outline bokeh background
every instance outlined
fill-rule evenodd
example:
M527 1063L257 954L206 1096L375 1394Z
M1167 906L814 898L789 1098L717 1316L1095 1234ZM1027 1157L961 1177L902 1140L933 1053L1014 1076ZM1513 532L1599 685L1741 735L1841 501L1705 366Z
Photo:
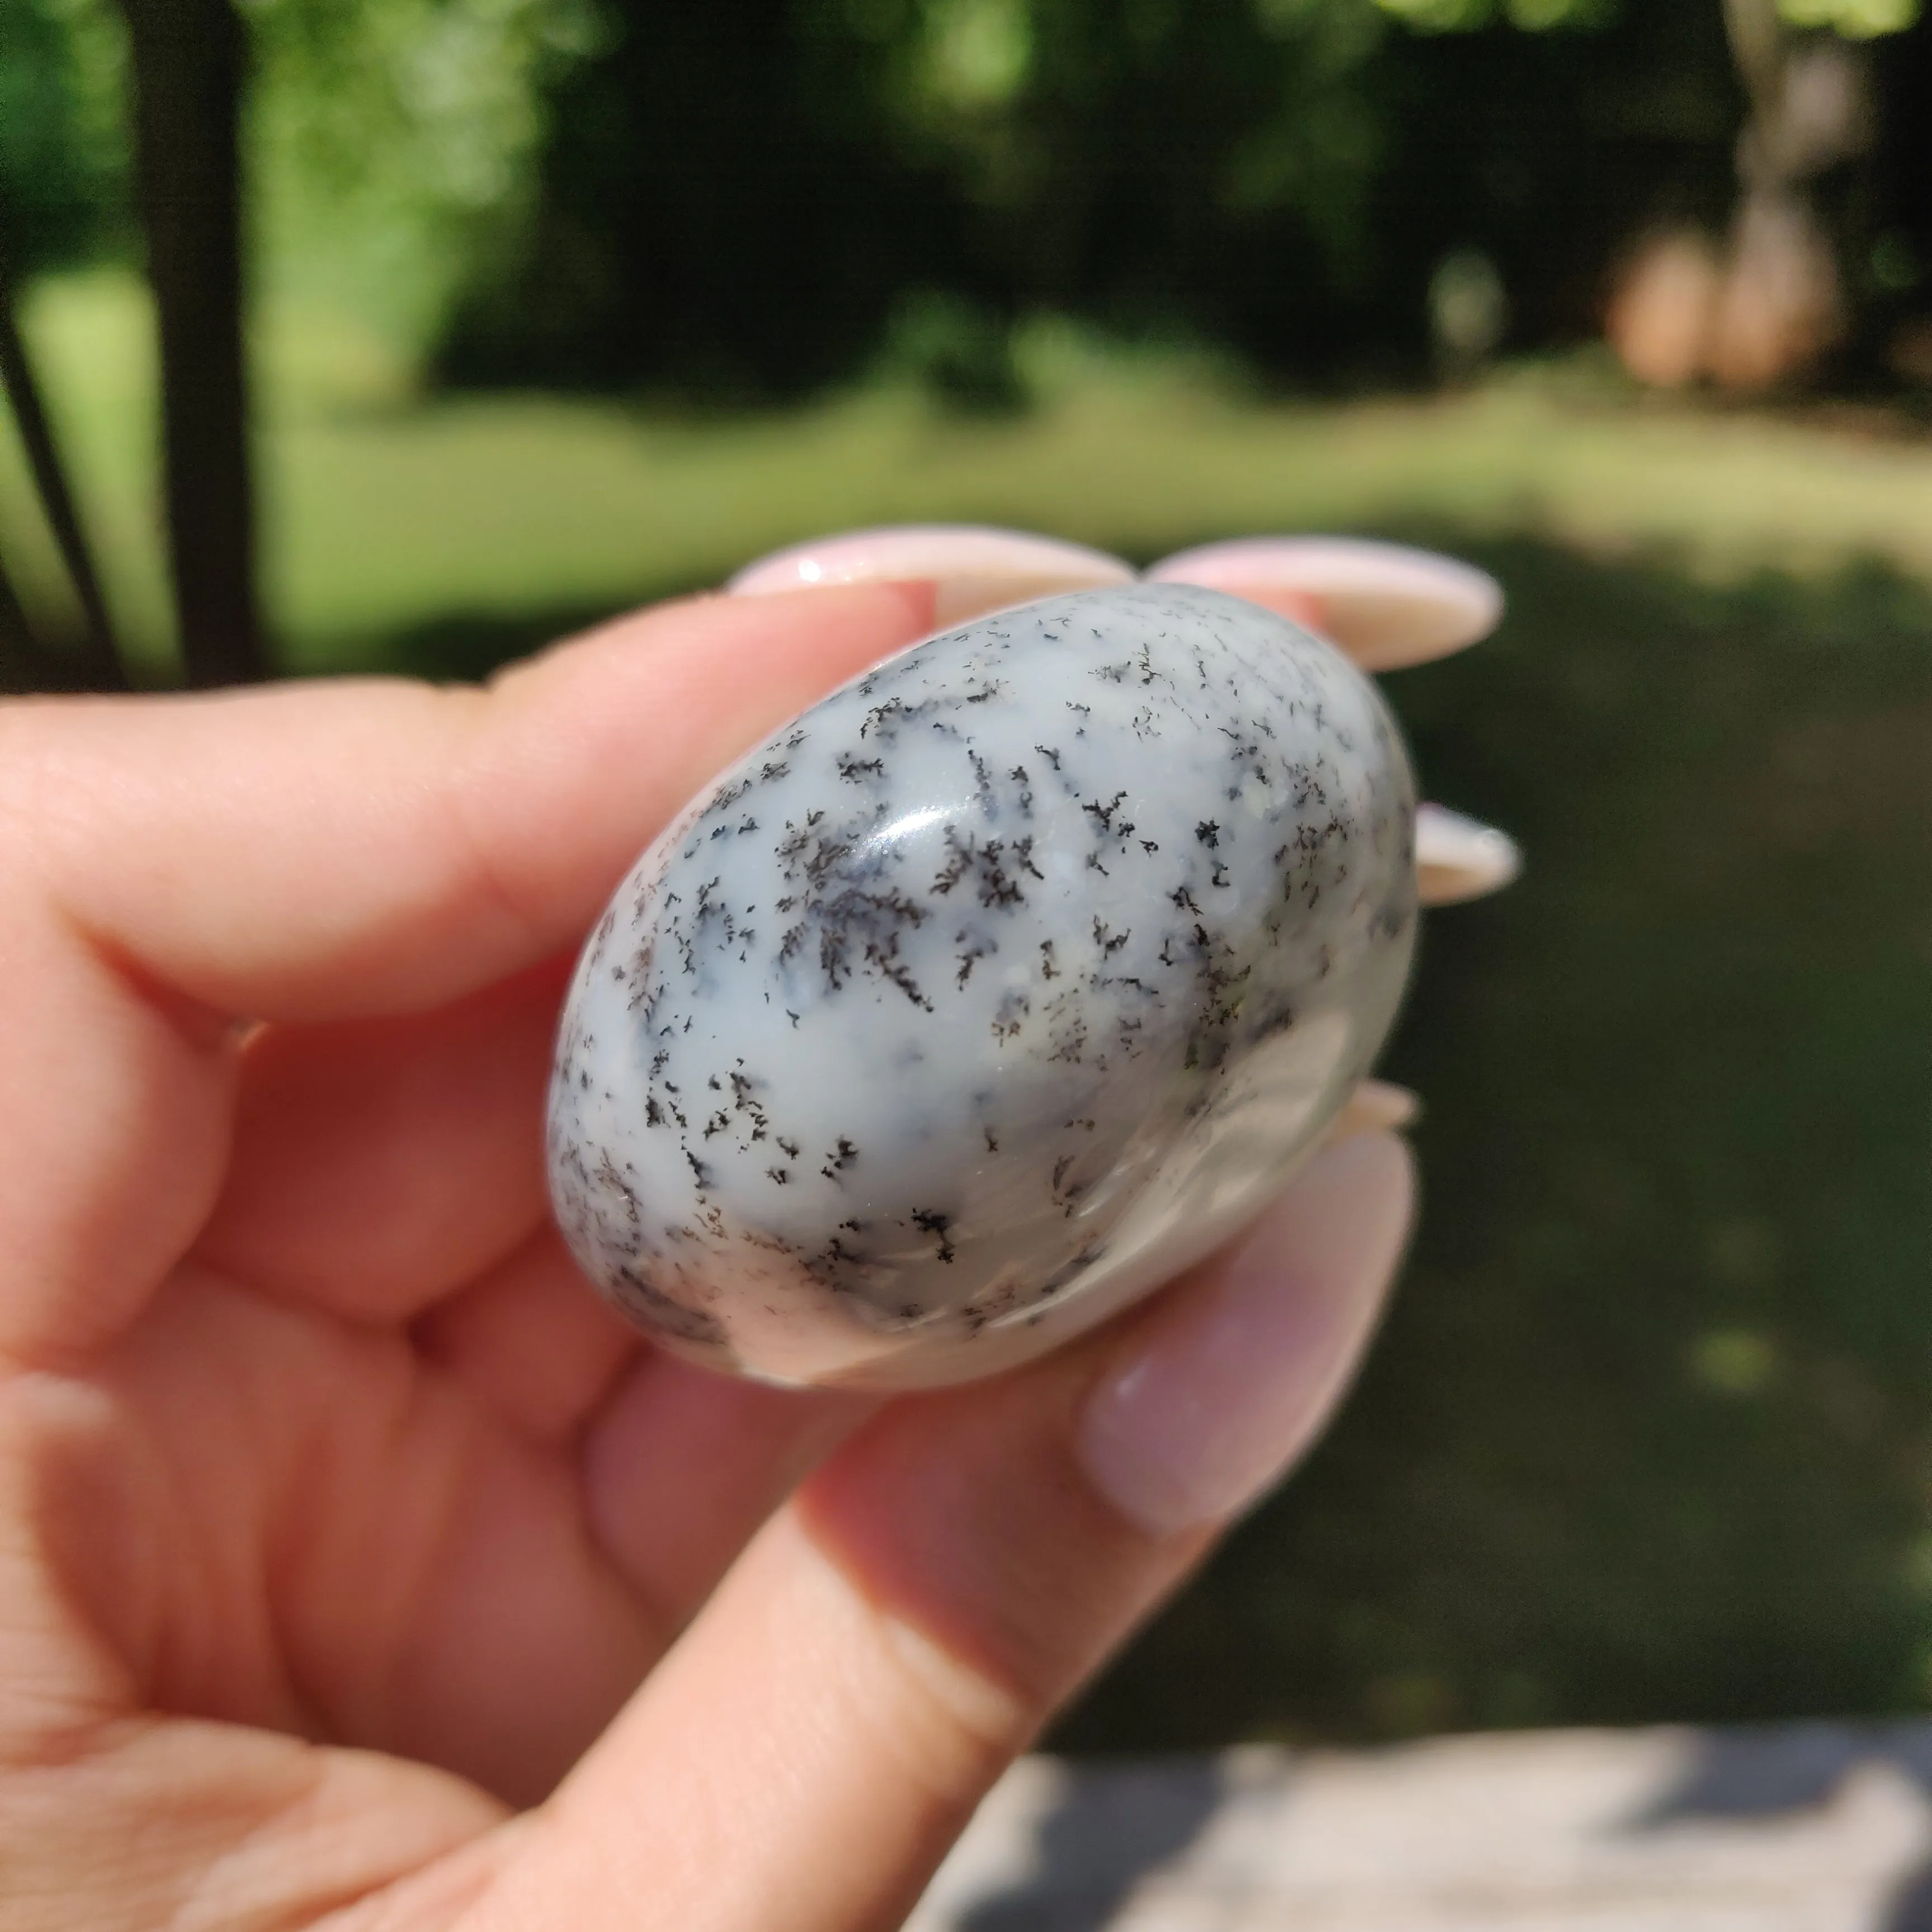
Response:
M1066 1744L1136 1749L1260 1738L1379 1738L1454 1727L1924 1710L1932 1698L1932 32L1908 0L9 0L0 7L0 682L14 688L387 670L466 677L610 610L706 584L773 544L862 522L969 518L1060 533L1142 559L1219 536L1332 529L1437 544L1494 570L1512 605L1492 644L1389 682L1432 795L1516 832L1529 871L1502 899L1436 915L1388 1072L1423 1093L1427 1213L1403 1292L1357 1399L1313 1460L1064 1723ZM60 555L57 467L99 579L93 610Z

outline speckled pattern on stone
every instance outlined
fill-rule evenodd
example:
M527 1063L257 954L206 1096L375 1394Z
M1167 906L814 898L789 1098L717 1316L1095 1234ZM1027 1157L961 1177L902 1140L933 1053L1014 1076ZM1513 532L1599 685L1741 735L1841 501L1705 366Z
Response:
M1400 998L1414 932L1414 796L1405 752L1371 685L1331 646L1253 605L1208 591L1140 585L1055 598L943 632L841 689L750 754L681 815L626 879L586 948L565 1015L548 1124L553 1192L566 1238L592 1277L634 1318L700 1359L782 1380L940 1382L1000 1366L1099 1318L1226 1238L1280 1182L1372 1060Z

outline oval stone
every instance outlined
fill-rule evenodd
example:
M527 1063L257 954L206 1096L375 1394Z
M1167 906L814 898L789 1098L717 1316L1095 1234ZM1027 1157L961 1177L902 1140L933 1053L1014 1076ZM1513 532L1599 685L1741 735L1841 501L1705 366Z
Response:
M778 1381L902 1388L967 1378L1032 1355L1140 1295L1234 1233L1282 1184L1372 1064L1401 998L1416 928L1413 782L1400 736L1372 686L1333 646L1253 604L1202 589L1144 585L1066 595L980 619L910 648L833 694L752 752L680 815L626 878L584 951L562 1021L548 1120L551 1191L563 1233L592 1280L653 1336L712 1366Z

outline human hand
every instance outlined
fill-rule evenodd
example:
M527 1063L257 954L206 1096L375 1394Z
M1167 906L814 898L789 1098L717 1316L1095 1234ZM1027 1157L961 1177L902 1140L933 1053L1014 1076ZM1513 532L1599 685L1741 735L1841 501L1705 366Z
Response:
M19 703L0 716L0 1928L616 1928L824 1932L894 1925L1003 1766L1319 1427L1371 1330L1410 1213L1408 1157L1390 1134L1362 1133L1324 1155L1258 1228L1127 1321L1011 1376L886 1405L719 1381L650 1349L586 1290L553 1234L543 1194L539 1117L566 958L639 848L713 770L826 688L931 627L932 587L915 584L676 605L628 620L470 692L370 682L190 699Z

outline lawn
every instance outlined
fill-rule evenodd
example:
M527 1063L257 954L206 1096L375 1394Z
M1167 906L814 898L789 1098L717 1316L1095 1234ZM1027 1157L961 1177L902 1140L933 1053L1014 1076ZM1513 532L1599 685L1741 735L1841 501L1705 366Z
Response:
M1432 794L1516 831L1530 870L1506 898L1436 915L1389 1070L1424 1093L1427 1210L1404 1291L1359 1396L1303 1478L1264 1509L1064 1725L1070 1743L1138 1748L1258 1736L1377 1737L1455 1726L1891 1711L1932 1705L1932 450L1907 424L1642 404L1589 363L1510 370L1457 395L1326 404L1262 400L1186 358L1114 354L1043 331L1026 345L1040 406L1012 419L962 419L886 383L787 413L732 418L542 397L421 400L379 342L319 317L280 317L262 340L268 585L286 667L474 671L572 622L719 577L760 550L813 530L877 520L964 516L1052 530L1144 557L1201 538L1271 527L1370 530L1451 545L1498 572L1513 608L1492 645L1390 682ZM42 287L29 316L124 621L158 676L169 652L144 460L153 436L142 310L129 283L99 278ZM10 451L0 447L0 539L44 601L50 580Z
M805 534L873 521L964 518L1052 531L1145 557L1214 535L1273 527L1437 530L1460 542L1534 537L1596 558L1664 557L1702 580L1732 581L1767 567L1814 578L1863 558L1932 577L1932 445L1870 424L1804 423L1682 405L1640 406L1605 371L1587 362L1516 369L1456 395L1328 404L1268 401L1184 356L1108 352L1066 331L1034 331L1021 358L1042 401L1028 415L990 421L946 414L904 385L879 384L788 412L723 417L541 395L412 400L408 375L378 338L338 316L281 312L258 337L268 588L286 669L306 672L382 661L425 627L447 640L473 622L478 640L536 633L546 622L715 582L750 556ZM56 404L125 628L158 669L170 650L152 489L153 374L149 320L136 283L111 272L41 284L27 305L26 324ZM45 598L56 580L10 443L0 438L0 533L31 588Z

